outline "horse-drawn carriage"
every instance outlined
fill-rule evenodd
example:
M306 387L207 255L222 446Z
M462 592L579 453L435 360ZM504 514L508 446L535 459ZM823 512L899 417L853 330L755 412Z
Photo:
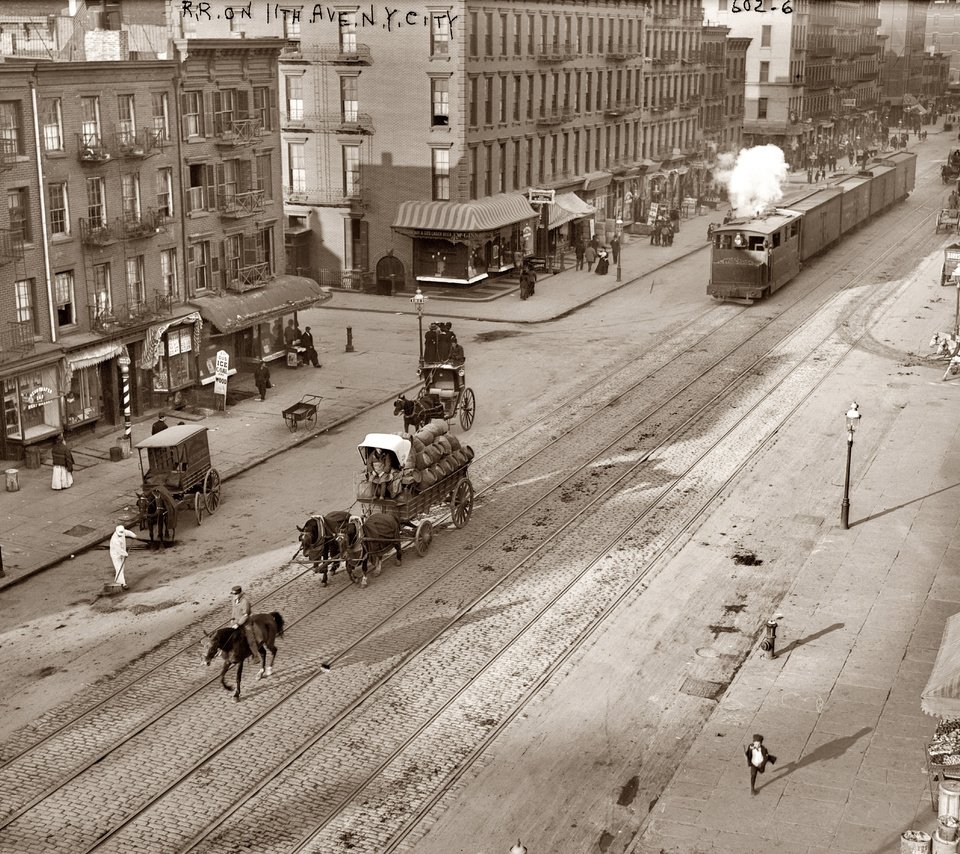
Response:
M418 369L418 374L423 384L416 398L411 401L401 394L395 401L394 414L404 416L404 430L418 429L433 419L453 420L457 417L463 430L469 430L474 422L476 407L474 391L466 385L464 365L450 362L422 364Z
M952 151L941 168L941 178L943 183L946 184L960 176L960 148Z
M394 549L399 563L402 559L402 544L411 542L420 557L425 555L433 538L434 518L441 508L449 510L451 521L457 529L468 524L473 509L474 489L467 472L474 452L450 435L445 421L434 421L411 438L394 434L368 434L358 448L364 467L364 474L358 488L359 516L344 510L310 517L300 532L300 547L306 559L327 584L328 568L344 561L351 580L366 586L368 564L374 560L374 575L379 574L382 557ZM425 446L423 438L429 435L432 440Z
M157 528L161 544L174 539L179 511L186 508L192 508L199 526L205 513L214 513L221 502L221 478L216 469L212 468L206 427L194 425L176 425L159 432L137 443L142 477L142 488L137 497L140 530L149 529L151 542Z
M938 233L942 230L947 232L952 231L956 232L960 231L960 209L956 208L944 208L939 211L936 224L936 232Z

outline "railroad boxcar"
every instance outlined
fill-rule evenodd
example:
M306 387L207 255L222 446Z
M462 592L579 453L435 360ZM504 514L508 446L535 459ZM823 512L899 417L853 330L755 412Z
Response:
M829 248L872 217L887 210L913 190L916 176L916 154L899 151L872 160L867 169L856 174L830 180L826 187L796 191L779 207L756 217L738 219L715 228L711 241L711 272L706 292L716 299L750 303L773 292L795 276L803 262Z

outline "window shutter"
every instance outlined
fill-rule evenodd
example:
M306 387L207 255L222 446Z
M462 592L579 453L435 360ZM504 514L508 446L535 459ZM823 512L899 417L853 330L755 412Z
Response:
M180 99L181 103L180 118L181 116L181 136L183 140L187 140L188 136L187 123L188 99L187 93L181 93Z
M211 111L210 106L211 102L210 93L202 92L201 102L203 110L203 126L202 131L203 135L208 137L212 135L213 131L213 122L211 116Z
M223 181L223 166L221 162L217 164L209 164L205 165L208 199L208 209L216 211L219 207L219 203Z
M222 106L223 97L220 91L216 91L212 93L213 111L213 130L214 134L218 135L222 133L227 129L223 127Z
M246 90L237 90L236 94L237 118L242 119L250 118L250 93Z

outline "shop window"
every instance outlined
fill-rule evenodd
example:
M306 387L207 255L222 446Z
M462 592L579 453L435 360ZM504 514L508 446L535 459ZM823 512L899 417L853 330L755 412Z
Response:
M73 271L66 271L55 274L55 294L58 323L60 327L72 325L76 323L74 276Z
M69 427L100 418L101 413L100 408L100 392L99 371L95 367L74 370L71 380L70 388L65 398L66 420Z
M51 366L34 371L4 380L4 420L7 438L23 441L32 441L53 435L60 430L59 384L57 380L57 366Z
M193 353L193 325L186 325L169 329L161 343L161 353L153 372L153 390L163 392L173 391L193 384L196 374Z

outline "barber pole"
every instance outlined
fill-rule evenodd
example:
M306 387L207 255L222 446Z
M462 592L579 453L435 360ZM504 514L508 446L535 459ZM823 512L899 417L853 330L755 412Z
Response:
M121 392L124 421L124 447L127 454L132 453L132 424L131 417L129 372L131 360L129 355L125 349L117 358L121 373Z

